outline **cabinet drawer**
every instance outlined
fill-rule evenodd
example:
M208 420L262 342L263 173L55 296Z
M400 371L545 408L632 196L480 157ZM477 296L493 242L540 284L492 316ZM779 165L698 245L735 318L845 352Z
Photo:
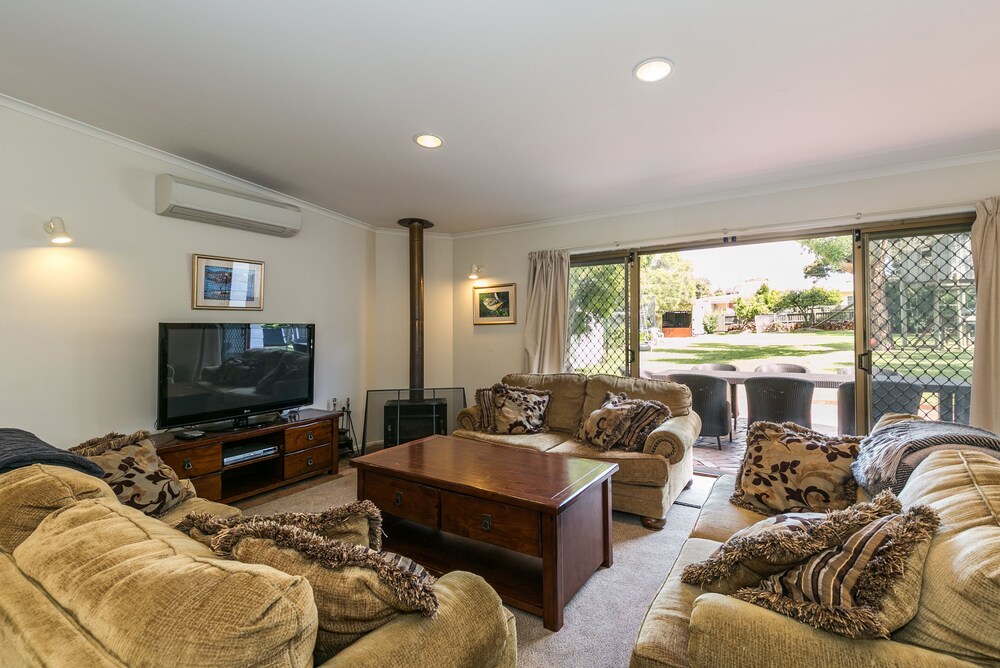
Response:
M423 485L378 474L366 473L364 481L364 496L384 512L432 527L438 527L439 505L439 491Z
M286 430L285 437L285 454L309 448L323 444L330 443L332 439L331 426L330 422L324 421L305 426L290 428Z
M192 478L221 471L222 465L222 447L220 443L197 447L160 454L163 461L175 471L180 478Z
M537 512L492 501L449 492L441 491L441 530L450 533L493 544L525 554L541 557L540 540L540 518Z
M330 468L333 462L332 444L328 444L300 451L284 456L284 479L288 479L314 472L319 472Z
M198 497L213 501L218 501L222 499L221 482L221 474L218 473L191 479L191 483L193 483Z

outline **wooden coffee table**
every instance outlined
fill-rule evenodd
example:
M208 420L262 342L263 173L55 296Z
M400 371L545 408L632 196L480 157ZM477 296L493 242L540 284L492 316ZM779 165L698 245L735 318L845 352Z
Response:
M433 436L352 459L351 466L358 468L358 498L372 500L386 515L386 549L411 557L434 574L463 569L483 576L508 605L542 616L545 628L557 632L563 625L563 607L598 568L612 566L611 509L611 477L619 465L445 436Z

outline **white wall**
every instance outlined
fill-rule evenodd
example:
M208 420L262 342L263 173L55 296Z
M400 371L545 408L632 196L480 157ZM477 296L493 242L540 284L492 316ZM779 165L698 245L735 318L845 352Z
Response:
M455 323L454 346L455 383L470 392L498 381L504 373L523 370L523 350L522 339L529 251L559 249L629 248L696 239L719 241L724 227L731 236L762 228L782 227L789 230L814 228L831 225L827 219L839 217L846 221L857 212L869 214L913 209L954 208L955 203L969 203L1000 193L1000 160L955 166L949 166L847 182L734 198L727 200L568 223L522 227L513 230L454 237ZM471 282L466 277L472 263L486 265L486 275L477 284L517 282L519 300L518 323L512 326L473 326L471 322Z
M212 179L153 156L0 105L0 305L0 426L24 428L63 448L105 432L152 428L155 416L157 325L159 321L315 322L317 330L316 402L321 408L332 395L362 405L376 356L369 324L383 321L373 297L377 245L373 231L305 209L302 233L290 240L154 215L154 177L163 171L209 183ZM191 310L192 252L265 261L265 288L263 312ZM41 224L51 216L61 216L77 242L68 247L51 246ZM450 383L450 322L447 318L447 348L431 356L447 355L446 374ZM450 246L443 261L450 265Z

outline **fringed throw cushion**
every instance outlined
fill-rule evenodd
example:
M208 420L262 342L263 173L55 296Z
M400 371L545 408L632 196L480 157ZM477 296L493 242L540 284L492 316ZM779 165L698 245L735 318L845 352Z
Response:
M138 431L128 436L113 432L101 437L93 438L69 450L86 457L100 466L104 472L103 478L123 504L137 509L156 518L194 495L192 491L183 485L174 471L158 456L154 444L148 438L150 432Z
M789 422L784 423L756 422L751 425L748 432L746 451L730 501L735 505L766 515L789 512L820 512L847 508L857 500L857 487L851 472L851 465L857 457L860 437L850 436L830 437Z
M309 530L323 537L363 546L379 552L382 548L382 518L380 510L370 500L362 500L339 506L334 506L320 513L280 513L256 517L256 519L265 519L284 525ZM209 546L216 535L222 531L253 520L255 516L238 515L231 517L218 517L203 513L190 513L174 527Z
M634 404L622 404L625 395L608 392L604 402L600 408L592 412L583 420L577 435L578 439L602 452L618 445L637 408Z
M872 522L846 539L843 544L821 552L802 564L762 582L758 589L740 589L735 596L818 628L852 638L884 638L913 618L918 608L924 563L932 535L939 523L937 514L927 506L915 506L905 513L888 515Z
M626 399L621 402L621 406L630 407L634 409L629 415L628 424L622 434L620 442L621 448L626 451L641 451L645 444L646 439L654 429L671 417L671 411L669 407L659 401L642 399Z
M212 537L211 548L218 554L241 562L267 565L286 573L305 577L312 587L319 616L319 623L314 660L317 666L365 634L385 624L403 612L418 612L431 618L437 612L438 602L433 590L436 579L420 566L405 557L325 537L306 529L280 524L268 518L248 518L244 522L222 529Z
M496 411L494 432L501 434L526 434L539 433L548 431L546 419L551 397L551 391L524 387L515 387L499 383L492 386L493 401Z
M475 399L476 403L479 408L479 428L483 431L491 433L496 433L496 418L497 408L495 404L493 387L477 389L475 393Z
M817 553L841 544L849 536L881 517L901 512L900 502L889 492L883 492L870 502L856 504L847 509L824 513L797 513L781 514L764 519L736 533L713 553L707 560L686 566L682 573L682 582L701 586L706 591L731 595L741 588L757 586L765 579L804 562Z

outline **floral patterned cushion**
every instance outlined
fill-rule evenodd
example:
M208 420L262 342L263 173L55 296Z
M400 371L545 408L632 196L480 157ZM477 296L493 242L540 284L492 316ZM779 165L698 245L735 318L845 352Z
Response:
M858 455L858 447L861 437L849 436L830 437L789 422L783 424L756 422L749 427L746 451L731 499L732 504L766 515L787 512L820 512L847 508L857 500L857 488L850 467Z
M633 404L624 404L624 394L615 394L608 391L604 402L600 408L590 413L581 425L577 435L577 439L588 445L594 446L597 450L604 452L619 444L626 429L630 424L632 416L639 408Z
M128 436L115 433L92 439L71 449L98 464L104 471L103 478L115 493L121 503L137 509L150 516L157 517L191 497L193 493L183 485L174 471L161 460L152 441L148 440L148 432L140 431Z
M527 434L547 432L546 418L551 398L551 391L532 388L515 387L499 383L492 387L494 405L496 409L495 424L495 433L504 434Z

